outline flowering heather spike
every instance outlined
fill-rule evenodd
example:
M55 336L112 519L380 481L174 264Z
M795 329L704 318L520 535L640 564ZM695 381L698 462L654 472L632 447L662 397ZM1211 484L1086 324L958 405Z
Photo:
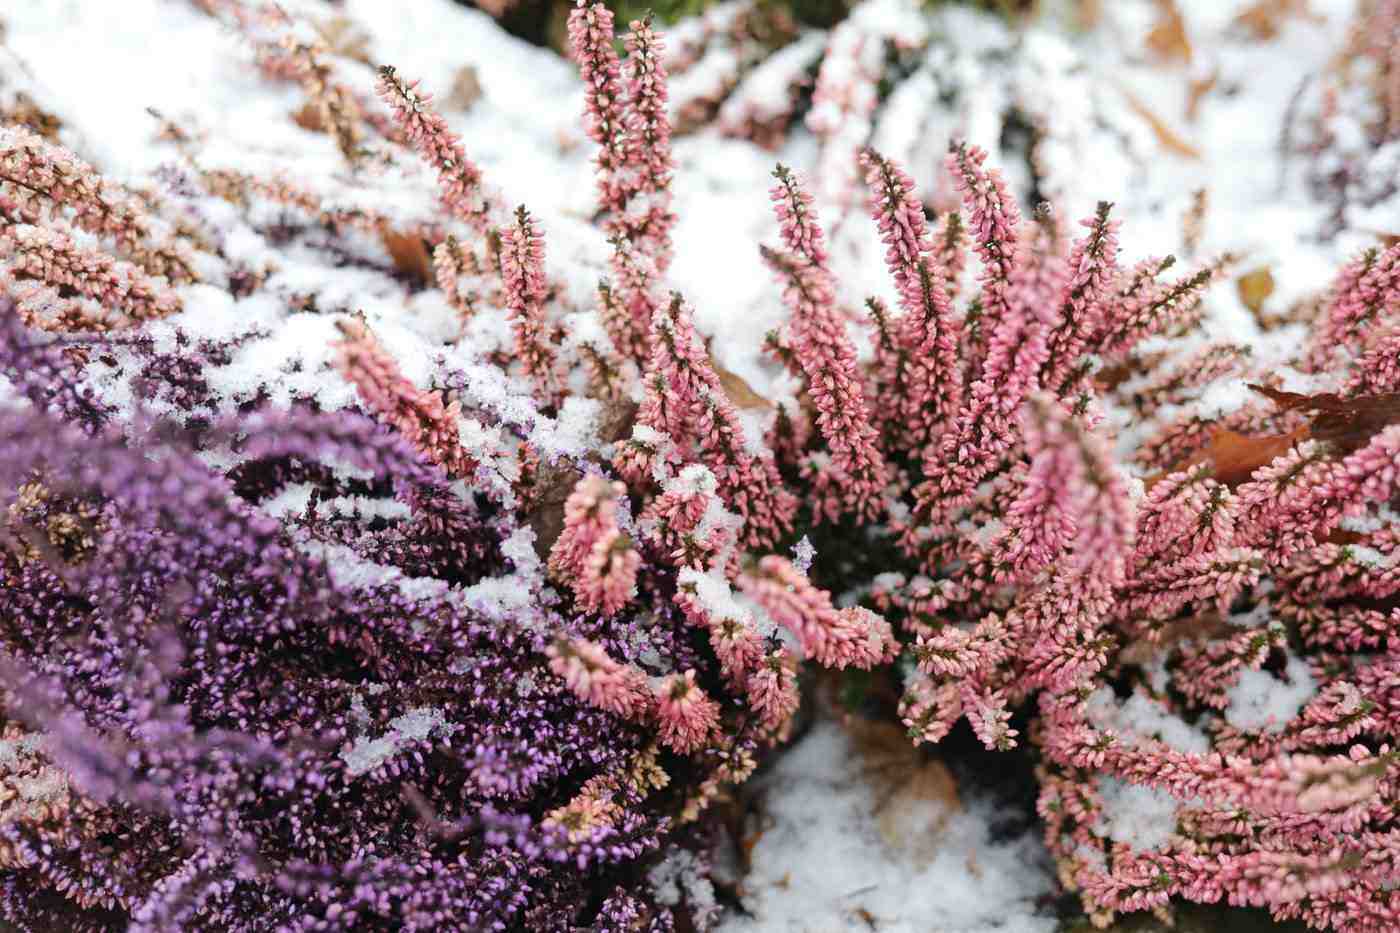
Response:
M1180 320L1199 300L1206 287L1219 276L1225 261L1204 268L1169 285L1155 280L1158 275L1175 263L1174 257L1169 256L1162 260L1147 260L1137 265L1125 284L1120 287L1117 298L1109 307L1093 343L1101 354L1110 358L1121 357L1146 338L1166 331Z
M742 538L745 546L766 546L775 542L790 529L797 502L784 487L770 450L755 451L703 348L683 299L677 292L667 307L657 311L653 322L652 355L643 377L645 396L637 417L643 424L678 441L691 442L698 446L700 459L715 475L721 497L744 521Z
M337 366L346 379L355 385L365 405L388 423L392 424L415 449L456 477L472 477L478 464L462 447L460 437L460 404L454 400L445 404L440 393L420 389L402 375L396 364L361 320L351 319L337 323L346 340L337 345Z
M974 342L984 344L994 338L1003 321L1014 314L1008 303L1008 292L1018 261L1016 230L1020 222L1020 212L999 171L982 167L988 153L979 147L961 142L951 143L947 164L957 189L961 192L968 216L968 230L982 264L980 277L982 317Z
M888 623L878 615L858 607L836 610L828 593L815 587L784 558L775 554L761 558L755 571L740 578L742 588L778 622L796 635L807 656L828 667L840 668L854 666L865 669L892 660L898 648Z
M789 256L766 250L764 254L784 285L784 296L792 312L793 347L807 377L807 389L817 409L816 421L830 449L836 474L836 490L843 498L843 509L864 517L877 515L886 480L885 463L876 445L877 435L863 394L854 350L835 307L835 293L820 226L811 198L788 169L780 165L773 171L778 183L769 191Z
M1100 305L1117 276L1117 232L1120 222L1109 219L1110 202L1099 202L1095 217L1081 221L1081 225L1089 229L1089 233L1075 243L1068 261L1070 277L1059 300L1059 322L1048 334L1047 358L1041 370L1041 384L1064 396L1069 388L1072 373L1098 327L1103 313Z
M614 248L609 262L619 287L602 296L605 300L603 311L604 322L619 349L629 353L638 366L644 366L651 349L650 335L652 320L662 303L657 296L657 279L645 258L639 255L623 234L616 234L608 241Z
M960 213L956 210L949 210L945 216L942 227L935 239L934 247L937 264L944 272L946 293L950 301L956 299L960 293L962 274L966 264L966 253L965 248L967 233Z
M440 204L449 215L467 224L481 234L486 234L496 225L494 195L485 188L480 170L467 156L458 137L449 130L445 121L431 105L432 95L418 92L418 81L404 82L393 67L385 65L379 68L377 93L389 106L407 141L438 174Z
M644 19L632 22L625 43L629 54L624 70L626 82L627 157L628 171L634 178L627 202L629 238L650 261L659 275L669 267L672 253L670 231L677 218L671 210L671 128L667 108L667 73L662 59L665 46L652 28L651 14Z
M915 450L929 441L939 425L957 411L960 401L961 375L957 356L960 338L944 285L949 273L939 266L924 217L923 206L914 192L914 183L901 168L871 149L860 154L869 190L868 208L886 246L886 264L894 279L904 317L899 321L897 343L904 371L894 379L901 386L899 418L907 428Z
M176 283L197 281L188 252L167 235L134 196L100 177L94 169L65 148L48 142L23 126L0 126L0 221L35 224L43 219L66 219L80 230L112 240L118 253L153 276L163 276Z
M926 451L923 464L926 480L915 489L920 515L931 519L967 504L972 490L999 466L1016 439L1015 416L1026 396L1038 387L1037 376L1046 356L1046 316L1038 296L1043 278L1054 271L1021 259L1016 231L1020 215L998 172L982 168L987 154L976 146L954 144L947 161L970 216L969 226L982 264L979 319L969 335L970 363L974 376L957 417L938 443Z
M626 488L621 482L610 483L596 474L582 478L564 504L564 529L552 547L549 560L550 572L574 589L579 607L586 612L599 612L605 616L613 615L634 596L640 557L619 529L617 515L618 501L625 496Z
M570 50L579 67L585 94L584 128L588 135L600 148L595 158L595 166L599 208L607 214L620 214L625 207L627 192L623 177L628 160L629 147L627 117L624 107L627 96L614 43L614 16L604 3L577 0L567 22Z
M664 679L656 690L656 709L661 742L679 754L689 754L702 748L719 724L719 707L695 682L695 670L686 670L684 675L674 674Z
M797 660L786 647L778 647L766 653L756 671L749 678L746 689L748 700L754 711L760 715L764 728L780 734L787 729L799 704L799 693L796 670Z
M640 669L614 661L601 646L585 639L567 640L560 639L546 649L550 670L561 679L578 698L600 709L637 721L644 721L651 715L654 699L645 675Z
M547 296L547 287L544 274L544 241L523 204L515 211L515 224L501 232L501 268L505 291L505 301L510 311L517 355L526 373L534 382L537 396L545 405L558 404L562 394L558 376L556 353L549 340L544 307Z
M151 278L139 267L119 260L99 250L78 245L71 237L59 231L25 224L0 229L0 280L28 282L59 289L99 306L91 310L72 299L55 297L58 306L33 323L46 329L68 329L66 322L106 330L106 311L116 311L133 322L167 316L181 310L181 302L165 283Z
M1400 243L1382 252L1377 249L1369 249L1343 269L1333 286L1325 324L1320 334L1319 349L1328 352L1339 346L1362 351L1376 324L1384 321L1400 319Z
M472 296L461 291L460 281L464 273L480 271L465 264L464 259L474 267L476 258L469 253L464 253L460 243L451 234L435 247L432 255L435 284L445 297L450 305L465 319L471 317L475 311Z

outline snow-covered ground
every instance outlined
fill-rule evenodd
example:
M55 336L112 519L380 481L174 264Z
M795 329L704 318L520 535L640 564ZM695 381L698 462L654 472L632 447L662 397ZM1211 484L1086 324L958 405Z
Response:
M1147 0L1114 0L1097 30L1079 35L1047 22L1013 41L996 22L964 11L939 12L932 28L1016 47L1021 93L1040 95L1047 110L1078 130L1044 153L1052 176L1066 180L1056 199L1075 217L1089 215L1098 198L1115 202L1127 259L1184 250L1181 219L1200 188L1210 196L1196 257L1240 253L1240 269L1269 268L1275 285L1268 307L1279 310L1325 285L1340 262L1370 238L1355 230L1321 241L1315 236L1325 212L1280 161L1279 132L1301 77L1321 69L1343 41L1351 0L1312 0L1313 19L1289 19L1267 44L1242 37L1230 25L1244 0L1183 0L1179 4L1193 53L1189 66L1152 64L1141 48L1157 7ZM354 206L408 221L427 214L434 180L412 159L351 174L329 136L301 129L287 117L305 102L299 88L260 77L242 36L176 0L45 0L1 7L0 95L22 90L63 121L62 140L115 180L139 184L181 158L177 144L158 138L157 112L193 136L197 166L292 178L331 205ZM1035 905L1053 887L1043 850L1033 837L992 842L987 803L965 788L959 804L928 795L902 798L896 826L881 826L881 787L842 727L824 720L759 779L768 823L752 852L752 870L741 886L752 918L729 918L725 930L1051 930L1054 924ZM464 67L474 68L483 95L467 109L444 105L443 113L507 204L526 203L546 231L550 269L583 296L606 267L607 245L592 225L591 147L578 126L583 97L571 63L508 37L486 16L442 0L349 0L334 7L307 1L285 5L320 22L339 17L362 30L367 61L393 64L444 100ZM676 140L676 258L669 283L688 297L719 361L770 397L793 389L760 355L761 337L786 315L756 247L776 234L765 190L775 160L810 170L820 155L814 137L798 131L777 154L705 131ZM311 294L322 309L362 310L412 379L426 381L431 353L457 325L441 297L430 291L410 298L388 275L347 276L313 257L280 254L246 228L225 228L224 252L269 273L273 293ZM260 298L231 304L224 291L196 285L182 288L185 310L162 325L211 334L262 332L223 378L232 397L256 378L335 406L347 404L353 390L327 367L327 348L335 338L333 315L288 317ZM888 292L874 231L856 218L850 237L858 246L835 257L846 297ZM1262 333L1233 287L1220 287L1208 298L1209 325L1268 359L1278 335ZM996 151L999 123L972 115L944 121ZM939 172L938 144L905 145L920 178ZM1139 111L1151 112L1199 156L1165 145ZM1188 120L1189 83L1209 75L1215 83ZM1121 117L1130 137L1095 122L1104 111ZM345 71L371 93L372 71ZM915 4L870 0L905 16ZM480 340L500 339L483 322ZM1000 93L988 84L987 107Z

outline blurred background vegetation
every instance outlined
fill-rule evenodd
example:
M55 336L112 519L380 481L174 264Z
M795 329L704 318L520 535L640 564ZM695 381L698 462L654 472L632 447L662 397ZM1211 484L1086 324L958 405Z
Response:
M497 18L508 32L527 41L563 52L566 48L565 25L572 0L490 0L484 2L457 0L461 5L480 8ZM827 28L842 20L859 0L758 0L759 7L775 17L787 16L800 25ZM660 21L668 24L703 12L719 0L611 0L608 4L615 14L620 26L651 13ZM1042 0L925 0L925 5L931 7L955 3L975 7L1017 19L1033 14Z

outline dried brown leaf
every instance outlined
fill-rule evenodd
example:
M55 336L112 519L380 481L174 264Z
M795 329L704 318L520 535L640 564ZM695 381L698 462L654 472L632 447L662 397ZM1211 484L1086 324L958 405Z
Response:
M710 361L730 402L741 410L768 409L774 407L771 401L755 392L743 378L722 366L711 351Z
M1261 267L1240 276L1236 283L1239 296L1242 302L1258 320L1261 315L1265 300L1274 292L1275 284L1271 271L1268 267Z
M1383 429L1400 422L1400 393L1345 398L1333 393L1310 395L1288 392L1261 385L1250 385L1250 389L1267 397L1284 410L1313 413L1308 436L1334 445L1343 453L1357 450Z
M1193 122L1197 119L1201 102L1208 93L1216 87L1219 79L1219 70L1213 70L1209 75L1203 78L1189 80L1186 114L1187 121Z
M381 229L381 241L390 255L396 270L422 286L434 282L431 254L423 238L415 234L406 234L386 227Z
M1186 158L1195 159L1201 158L1199 150L1184 139L1143 102L1129 91L1124 90L1125 98L1131 109L1148 123L1161 145L1169 151Z
M1145 38L1145 45L1161 61L1190 63L1193 56L1193 50L1186 32L1184 21L1174 0L1158 0L1159 19Z
M374 64L369 52L370 36L358 24L343 15L331 18L315 27L331 53L368 65Z
M1234 25L1246 31L1253 39L1264 41L1274 39L1279 34L1286 19L1293 17L1301 17L1316 22L1320 20L1309 8L1308 0L1258 0L1235 17Z
M1204 462L1211 463L1213 477L1222 484L1233 488L1249 480L1255 471L1287 452L1292 446L1307 437L1306 429L1282 435L1250 436L1228 429L1218 429L1206 448L1171 469L1171 473L1185 470ZM1162 479L1159 475L1152 482Z
M961 810L956 781L945 763L912 746L905 731L891 722L856 719L847 724L866 779L873 786L876 801L873 813L877 828L886 844L926 863L936 855L941 833L953 815Z
M445 103L448 108L466 112L483 96L483 90L476 67L470 65L462 65L454 74L453 81Z

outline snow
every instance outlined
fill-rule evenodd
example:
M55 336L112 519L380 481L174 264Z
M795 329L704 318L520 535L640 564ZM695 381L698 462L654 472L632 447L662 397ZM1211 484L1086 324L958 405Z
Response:
M912 798L896 818L903 832L915 841L916 856L888 842L876 826L877 791L863 770L855 744L837 723L821 721L756 782L768 821L752 850L752 869L742 882L744 905L752 916L729 915L718 926L720 933L759 931L867 931L873 928L892 933L992 933L1049 933L1056 928L1055 918L1037 912L1036 901L1055 889L1037 839L1029 835L993 842L988 825L997 804L965 795L961 810L939 800Z
M1179 802L1169 794L1146 786L1129 784L1113 777L1100 776L1097 784L1102 806L1100 818L1092 828L1096 832L1118 842L1127 843L1140 850L1156 849L1168 843L1175 832Z
M388 723L388 732L376 738L359 737L342 749L340 756L351 776L358 776L380 767L398 753L405 743L429 739L435 731L443 735L449 735L460 727L446 722L441 710L429 707L418 707L409 710Z
M1305 662L1291 655L1285 667L1283 680L1266 670L1244 670L1237 682L1228 692L1228 704L1224 712L1225 720L1236 729L1279 733L1318 692L1318 687Z

